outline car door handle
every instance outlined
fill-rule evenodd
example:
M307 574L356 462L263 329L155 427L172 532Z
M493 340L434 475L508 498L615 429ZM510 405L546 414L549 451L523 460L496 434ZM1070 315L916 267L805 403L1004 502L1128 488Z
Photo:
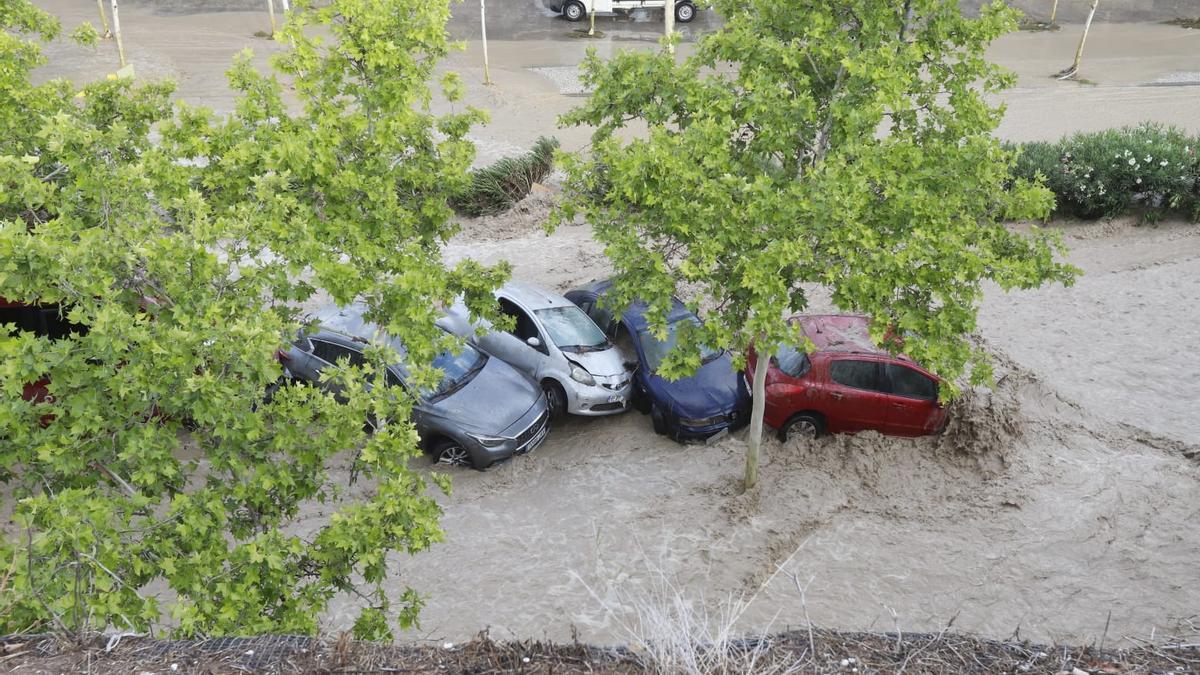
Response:
M845 397L841 394L835 392L830 394L831 398L835 399L836 400L840 400L844 398Z
M907 407L901 404L893 403L891 407L895 409L901 409L901 410L906 408Z

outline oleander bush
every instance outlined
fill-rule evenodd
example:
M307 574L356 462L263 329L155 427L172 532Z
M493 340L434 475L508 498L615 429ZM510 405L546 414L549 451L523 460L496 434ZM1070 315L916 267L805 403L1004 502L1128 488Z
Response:
M1076 134L1056 142L1033 142L1021 144L1014 170L1015 177L1030 179L1040 173L1056 197L1058 214L1090 219L1140 212L1145 219L1153 221L1167 214L1178 214L1200 222L1200 157L1197 152L1200 139L1174 127L1146 123L1139 126Z

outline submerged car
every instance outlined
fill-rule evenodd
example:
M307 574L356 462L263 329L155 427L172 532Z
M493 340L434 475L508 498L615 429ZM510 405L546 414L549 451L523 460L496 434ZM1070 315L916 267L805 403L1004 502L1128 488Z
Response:
M939 378L904 356L896 356L875 345L869 336L869 319L856 315L803 315L790 318L817 348L810 354L786 344L771 355L765 390L765 423L777 431L781 442L796 437L814 438L823 434L874 430L888 435L917 436L940 433L947 421L947 410L939 401ZM748 355L747 378L751 378L758 356L752 348Z
M544 392L553 417L559 417L565 413L593 416L621 413L629 407L632 389L631 378L617 349L591 319L574 304L562 296L530 284L511 281L494 292L501 312L514 319L512 332L495 331L485 322L470 323L461 304L451 311L452 321L447 324L449 330L463 337L469 337L486 352L508 363L537 382ZM476 336L476 327L484 331Z
M651 415L654 430L678 441L706 440L744 425L749 419L750 396L741 375L734 369L730 355L724 351L702 348L700 368L692 376L670 381L656 374L663 360L676 344L679 328L686 323L699 323L700 319L676 298L667 316L668 334L666 340L659 340L651 332L645 315L647 308L644 303L635 302L618 317L599 300L613 285L605 279L568 292L567 296L592 318L635 362L634 391L635 406Z
M495 463L536 449L549 433L549 415L546 400L537 386L504 362L492 358L465 343L459 352L444 351L432 363L444 373L441 382L431 390L414 390L407 384L408 370L402 363L389 366L386 376L388 385L402 387L414 396L412 417L424 449L440 463L471 466L481 470ZM363 352L369 340L386 340L402 356L407 352L399 341L385 337L376 325L364 321L362 304L346 307L329 307L314 314L318 329L299 336L291 348L279 354L286 377L317 383L323 370L342 364L361 366L367 364ZM333 383L322 383L336 393Z

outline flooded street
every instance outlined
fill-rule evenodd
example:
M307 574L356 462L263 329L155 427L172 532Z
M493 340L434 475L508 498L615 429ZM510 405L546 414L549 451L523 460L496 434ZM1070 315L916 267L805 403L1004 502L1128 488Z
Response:
M955 426L941 439L903 440L865 434L786 446L768 441L759 488L739 495L744 445L740 435L711 446L682 446L654 435L647 418L632 412L615 418L567 421L537 452L485 473L454 470L454 494L444 500L446 542L414 558L395 558L394 587L413 586L429 598L420 629L401 638L461 641L488 627L495 638L541 639L626 642L640 602L667 602L675 591L717 615L731 597L740 600L736 626L750 633L810 622L833 628L937 632L952 622L956 631L1078 643L1160 635L1186 629L1200 611L1200 461L1200 433L1195 426L1200 366L1185 349L1200 343L1200 227L1178 222L1143 228L1120 222L1062 225L1072 261L1086 272L1074 287L987 295L980 316L981 338L996 356L1001 381L994 393L976 392L962 403ZM1015 33L995 43L990 56L1019 75L998 135L1013 141L1052 139L1071 133L1154 120L1200 133L1200 86L1186 86L1200 71L1200 31L1144 23L1094 25L1081 74L1088 82L1060 82L1048 76L1070 64L1082 26L1066 25L1060 33ZM581 101L573 71L590 46L605 57L621 49L652 49L661 30L661 12L597 19L598 39L578 36L586 24L569 24L531 0L488 4L492 86L483 85L478 3L456 5L451 32L468 43L441 67L459 72L468 86L466 103L488 110L492 121L474 131L481 164L527 149L539 135L556 135L568 151L586 147L587 129L557 129L557 117ZM250 47L261 65L279 46L252 33L268 30L266 11L159 11L143 2L121 6L126 49L139 77L173 77L179 83L178 99L228 112L234 104L223 75L236 51ZM469 222L445 250L447 260L511 261L515 277L561 290L608 274L606 262L587 225L566 226L547 238L540 228L551 203L544 197L503 216ZM96 78L117 70L115 47L104 42L96 52L59 41L50 47L42 77ZM69 27L95 17L92 3L38 0ZM684 31L683 54L720 19L703 11ZM354 605L338 602L323 624L333 634L349 627ZM301 533L328 515L314 506L296 528Z

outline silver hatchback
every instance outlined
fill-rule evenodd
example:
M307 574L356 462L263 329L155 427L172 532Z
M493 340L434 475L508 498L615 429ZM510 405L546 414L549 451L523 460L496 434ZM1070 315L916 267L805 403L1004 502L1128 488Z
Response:
M472 339L486 352L508 363L537 382L545 393L553 417L568 413L592 416L616 414L629 408L632 390L632 378L618 350L587 315L562 295L526 283L510 282L494 292L501 311L515 320L512 332L493 331L490 325L482 322L474 326L467 322L465 308L460 304L451 311L445 327L452 332ZM483 334L472 338L476 326L482 328Z

